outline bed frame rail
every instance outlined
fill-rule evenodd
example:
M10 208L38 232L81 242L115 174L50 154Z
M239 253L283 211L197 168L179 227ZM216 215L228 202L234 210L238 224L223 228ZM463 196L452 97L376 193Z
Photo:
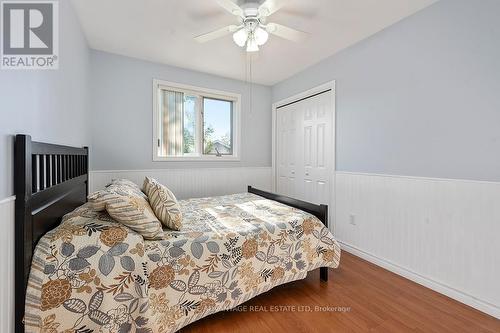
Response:
M328 228L328 206L322 204L318 205L314 204L304 201L281 195L261 190L248 186L248 192L252 193L265 198L279 202L298 209L302 210L315 216L323 223L326 228ZM320 267L320 280L326 282L328 281L328 267Z

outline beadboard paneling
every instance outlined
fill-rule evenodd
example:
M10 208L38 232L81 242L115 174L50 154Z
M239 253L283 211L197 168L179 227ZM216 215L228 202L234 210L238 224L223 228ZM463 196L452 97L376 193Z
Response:
M14 247L15 197L10 197L0 201L0 222L2 231L0 234L0 249L2 269L0 271L0 332L13 332L14 328L13 324L14 320Z
M170 188L179 199L220 195L245 192L247 191L247 185L251 185L261 189L270 190L271 186L271 167L240 167L236 168L215 168L193 169L161 169L155 170L95 171L90 171L90 185L91 191L102 189L112 178L126 178L131 180L142 186L145 176L149 176L153 177Z
M344 245L344 249L435 290L492 315L500 318L500 242L500 183L442 179L436 179L336 172L336 236Z

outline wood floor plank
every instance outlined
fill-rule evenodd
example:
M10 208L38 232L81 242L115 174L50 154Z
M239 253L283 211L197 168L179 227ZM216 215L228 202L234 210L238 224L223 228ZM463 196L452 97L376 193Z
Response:
M500 332L500 320L494 318L386 270L343 251L340 268L330 271L330 281L322 284L319 280L319 270L310 273L305 280L297 281L278 287L245 303L247 310L252 306L259 311L228 311L207 317L184 328L182 332L198 333L205 332L240 332L244 333L269 332L394 332L482 332L489 333ZM325 311L318 311L317 306Z

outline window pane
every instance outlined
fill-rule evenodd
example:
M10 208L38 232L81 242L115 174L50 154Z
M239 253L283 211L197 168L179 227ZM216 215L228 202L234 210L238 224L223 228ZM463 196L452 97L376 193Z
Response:
M196 105L197 97L187 95L181 92L162 90L160 94L160 122L159 127L160 138L158 148L160 156L180 156L196 153Z
M204 154L209 154L214 155L218 154L223 155L232 155L233 150L232 139L233 134L232 127L232 106L233 102L229 101L207 98L203 98L203 114Z
M192 96L185 96L184 105L184 115L183 138L183 154L194 154L196 151L195 139L196 135L196 97Z

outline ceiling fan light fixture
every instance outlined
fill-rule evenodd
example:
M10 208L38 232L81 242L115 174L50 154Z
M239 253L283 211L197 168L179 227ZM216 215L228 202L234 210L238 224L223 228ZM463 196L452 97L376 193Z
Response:
M269 37L269 36L268 32L259 26L256 29L254 32L255 39L256 43L260 46L265 44L267 41Z
M269 9L265 7L261 7L263 8L259 8L259 11L260 15L265 17L270 15L271 13Z
M277 28L277 26L273 23L269 23L271 24L267 24L266 29L267 32L272 33L276 32Z
M257 43L255 39L256 38L249 38L247 44L246 52L255 52L259 51L259 48Z
M242 28L233 34L233 39L236 44L241 47L244 47L246 43L248 38L248 34L245 28Z
M276 23L268 23L268 17L280 9L283 5L282 0L238 0L237 3L243 3L242 7L236 3L236 0L213 0L228 12L236 16L238 23L231 25L194 37L196 41L203 43L232 34L234 42L240 47L245 48L247 52L254 52L259 51L259 47L265 44L269 38L269 33L291 41L300 42L307 37L307 33Z

